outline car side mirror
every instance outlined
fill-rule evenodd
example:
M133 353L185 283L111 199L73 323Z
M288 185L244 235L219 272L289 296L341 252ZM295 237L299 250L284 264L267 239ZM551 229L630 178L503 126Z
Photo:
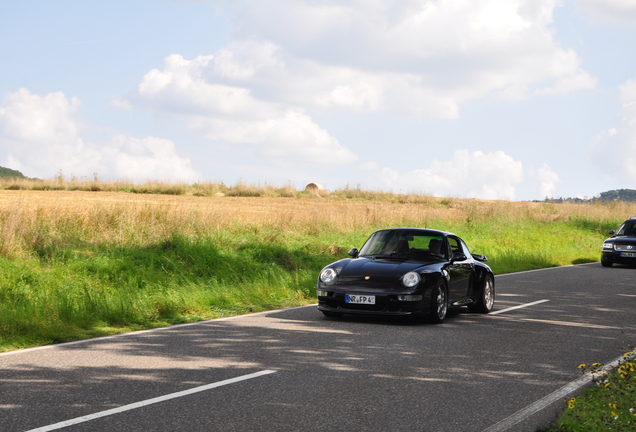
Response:
M471 254L474 259L481 262L487 262L488 260L486 256L485 255Z
M348 251L348 255L354 258L356 258L358 256L359 252L357 248L352 248L352 249Z
M452 260L450 261L465 261L467 258L465 254L461 252L454 252L452 256Z
M615 234L615 230L611 230L608 232L610 235L614 235Z

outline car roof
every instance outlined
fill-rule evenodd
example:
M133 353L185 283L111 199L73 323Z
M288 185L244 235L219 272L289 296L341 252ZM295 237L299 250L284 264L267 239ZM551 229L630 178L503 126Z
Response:
M450 232L435 229L423 228L416 228L401 227L397 228L387 228L378 230L375 232L388 231L420 231L423 233L433 233L438 234L444 236L453 235L451 236L456 236L456 235Z

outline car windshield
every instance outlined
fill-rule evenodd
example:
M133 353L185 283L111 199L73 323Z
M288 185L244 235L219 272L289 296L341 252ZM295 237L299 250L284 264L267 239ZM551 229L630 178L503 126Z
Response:
M620 227L616 233L616 235L629 236L635 236L636 234L636 222L624 222Z
M446 257L446 255L443 236L436 233L429 233L422 231L390 230L376 232L369 238L360 251L360 256L405 257L440 258Z

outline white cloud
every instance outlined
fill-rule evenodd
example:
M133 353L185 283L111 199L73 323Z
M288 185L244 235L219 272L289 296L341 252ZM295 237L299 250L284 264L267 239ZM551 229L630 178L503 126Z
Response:
M413 108L403 110L415 117L454 118L456 112L447 108L489 95L518 98L526 97L528 88L551 82L557 83L553 93L588 89L594 85L594 79L581 69L578 57L574 51L561 48L553 39L552 14L559 0L496 0L474 1L438 0L425 1L355 0L336 2L323 2L291 0L276 0L264 3L256 0L239 0L232 3L236 9L235 28L237 38L244 40L266 40L276 45L279 55L287 55L286 65L291 77L287 82L320 80L321 87L315 89L317 94L330 94L340 86L351 86L348 77L353 77L356 82L372 82L380 95L381 109L400 115L405 113L393 110L392 100L404 99L400 94L429 98L428 106L437 104L437 110ZM303 61L318 66L311 69L298 67ZM302 75L294 73L296 68L303 71ZM305 103L313 103L307 96Z
M26 175L43 178L52 176L59 171L77 176L92 176L95 172L103 178L126 178L134 180L159 179L174 180L191 180L200 176L190 166L189 160L178 156L172 141L151 137L138 139L121 136L116 136L111 143L104 145L85 143L79 134L79 121L73 116L80 104L77 98L68 99L61 91L43 96L32 94L24 88L5 97L7 105L0 108L0 149L5 155L6 165L23 171Z
M209 139L253 148L258 153L267 157L272 161L294 162L299 164L318 165L347 165L355 161L359 158L348 149L343 146L325 130L312 121L310 117L300 112L290 111L279 117L249 122L200 117L191 121L191 128L201 133Z
M425 2L413 0L360 0L318 2L307 0L233 1L234 40L213 55L203 55L189 61L176 53L168 57L163 70L153 69L144 76L128 102L142 104L154 110L215 118L229 116L258 122L286 117L290 111L313 109L329 112L340 111L355 114L384 113L400 117L446 119L458 119L460 106L472 100L487 97L520 101L533 92L539 95L561 94L595 87L595 79L582 69L576 51L561 48L553 39L552 14L559 0L488 0L480 1L432 0ZM112 102L127 109L125 101Z
M150 179L192 181L197 179L201 176L192 169L189 159L180 157L176 154L175 145L172 141L149 136L143 139L138 139L120 135L114 137L110 146L104 147L102 155L106 166L110 168L111 176L115 178L124 178L141 181Z
M137 89L136 100L149 105L155 109L184 114L203 114L246 116L255 116L268 117L263 111L268 112L273 108L251 97L249 89L217 83L208 83L203 76L215 56L200 56L192 60L186 60L181 55L173 54L166 58L164 70L153 69L144 76Z
M534 92L539 95L554 95L570 93L577 90L586 89L591 89L596 88L597 79L584 71L581 71L575 75L566 76L556 80L552 87L548 87Z
M378 175L382 179L384 186L390 189L405 192L420 192L431 193L437 196L451 196L488 199L515 199L515 186L523 181L524 173L523 164L501 151L490 153L484 153L480 151L471 152L465 149L455 151L450 161L441 161L433 159L428 168L403 173L391 168L382 168L378 170Z
M284 67L284 61L277 55L278 47L272 43L268 42L262 42L246 41L244 42L231 42L228 47L218 51L214 57L214 71L219 77L237 80L247 80L255 75L259 70Z
M357 160L357 156L343 146L325 130L319 127L303 110L277 103L264 101L253 97L249 89L205 80L207 76L228 75L227 65L213 56L201 56L189 61L178 55L171 55L165 59L164 71L153 70L144 76L133 99L138 103L150 105L156 110L178 113L186 117L189 128L214 141L219 141L229 144L249 147L258 154L276 162L289 163L333 165L347 164ZM231 60L231 71L242 78L247 75L237 71L242 67L234 62L234 57L226 52L224 57ZM260 65L277 63L261 60ZM264 50L270 53L271 47L266 45ZM250 50L257 50L252 43Z
M133 109L133 105L131 104L129 100L128 100L124 98L118 97L111 100L110 105L113 107L124 110L129 111Z
M636 25L636 0L576 0L576 3L589 13L595 20L602 22L621 22Z
M52 143L61 143L77 140L78 128L77 122L72 118L72 114L76 111L80 104L78 98L67 99L62 92L51 93L45 96L33 95L26 88L21 88L17 92L4 96L8 106L0 109L0 121L6 135L20 141L44 141Z
M72 116L80 104L78 98L67 99L62 92L51 93L45 96L33 94L23 87L17 92L5 95L5 99L8 104L0 110L0 144L5 150L8 162L40 177L52 175L61 169L65 171L78 168L95 158L95 154L87 148L79 135L79 122Z
M538 169L529 168L529 176L534 178L537 180L538 192L539 197L544 198L553 198L557 184L561 182L559 175L555 172L545 163Z
M589 148L589 152L593 162L608 173L622 181L636 182L636 79L631 79L619 86L619 96L623 103L621 112L619 116L620 125L599 134L594 138Z

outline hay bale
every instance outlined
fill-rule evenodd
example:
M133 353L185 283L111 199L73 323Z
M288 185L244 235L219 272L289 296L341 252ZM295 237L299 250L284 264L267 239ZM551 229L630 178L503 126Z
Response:
M314 192L320 192L325 191L325 189L322 185L315 183L310 183L305 187L305 191Z

